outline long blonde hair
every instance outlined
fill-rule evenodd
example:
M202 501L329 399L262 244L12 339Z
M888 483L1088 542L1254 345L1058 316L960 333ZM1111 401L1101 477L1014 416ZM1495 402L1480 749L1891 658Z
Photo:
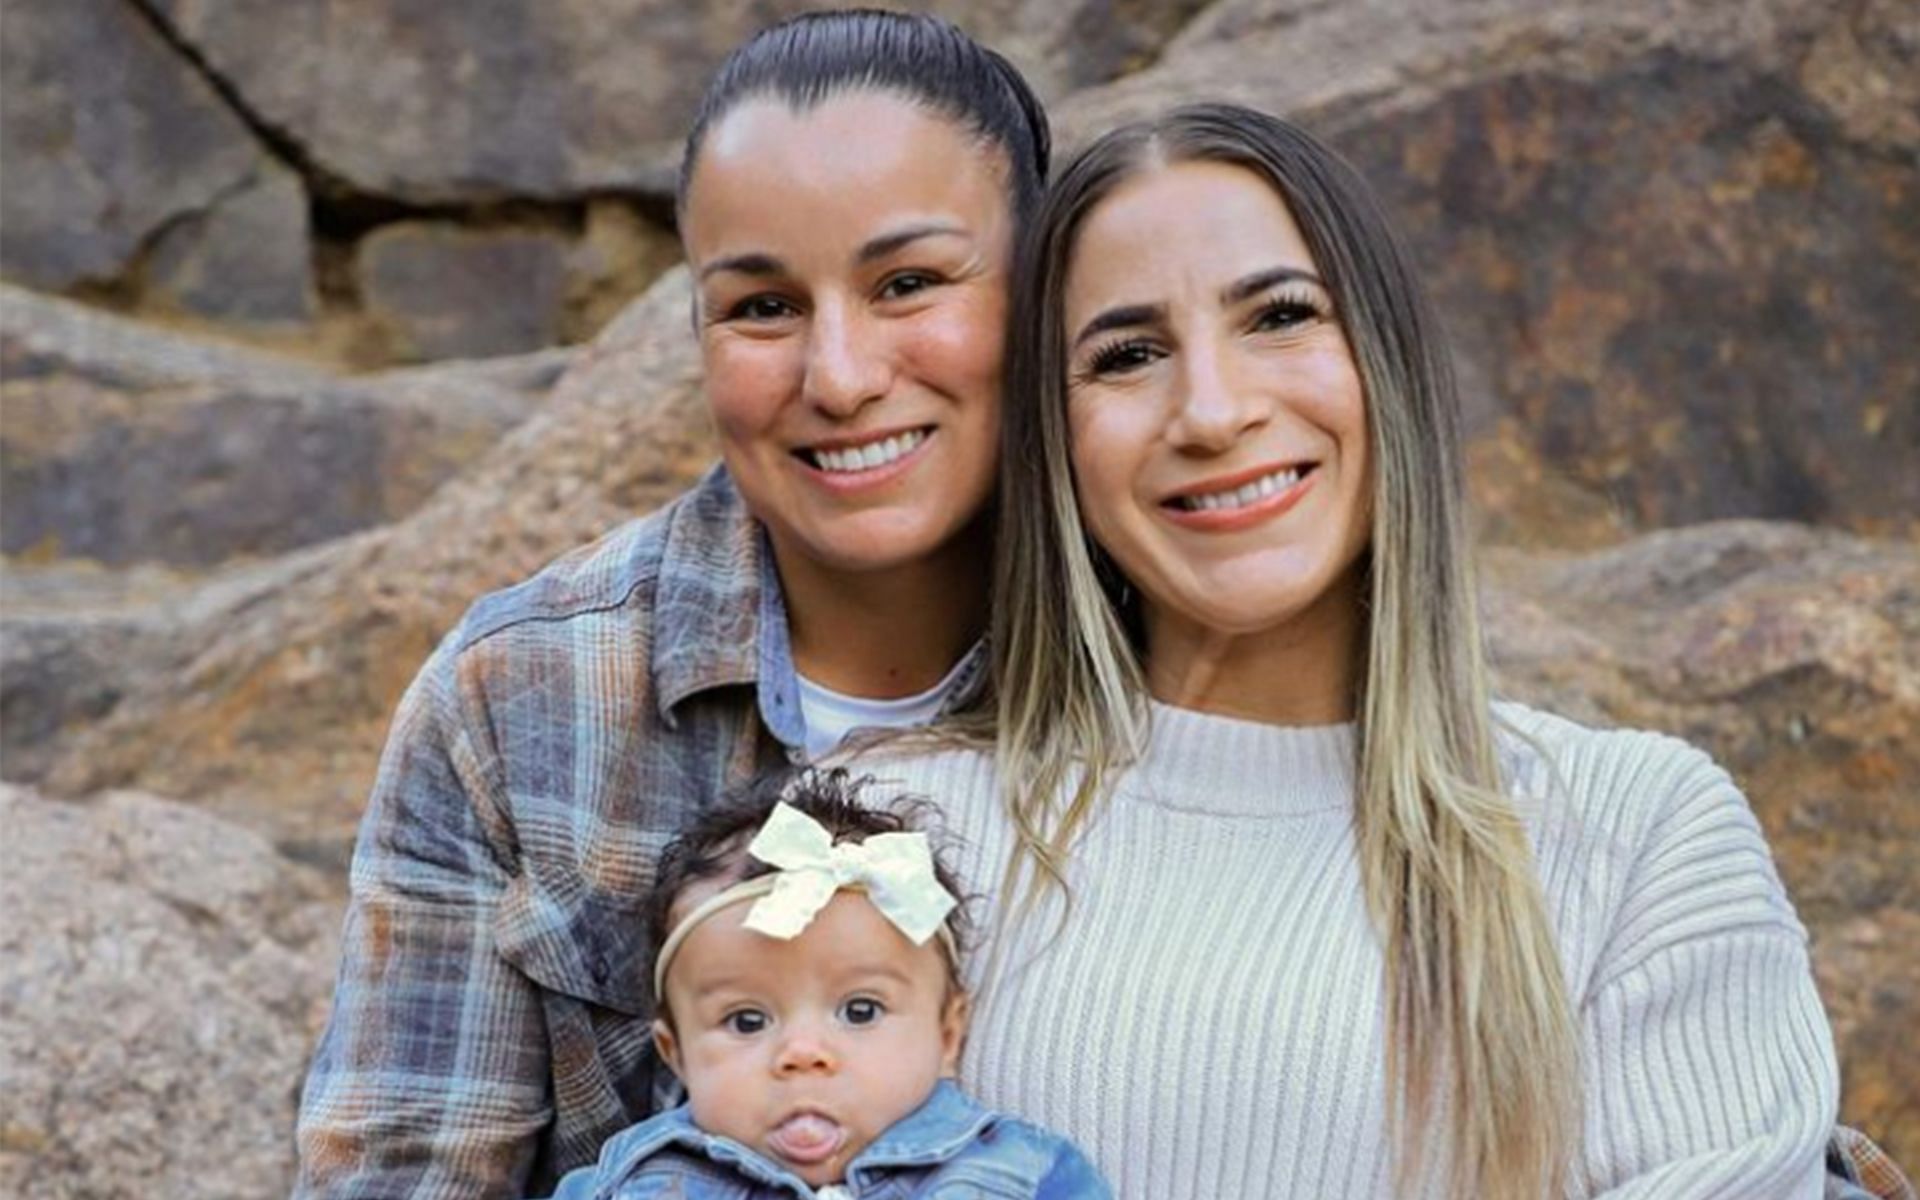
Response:
M1389 1073L1400 1185L1407 1190L1432 1167L1420 1137L1436 1118L1447 1121L1439 1168L1453 1197L1534 1198L1561 1188L1579 1123L1579 1055L1563 978L1525 827L1501 782L1466 527L1455 385L1445 349L1413 264L1362 180L1339 158L1294 126L1248 109L1208 104L1114 131L1092 144L1058 178L1025 239L1015 285L1009 355L993 632L996 753L1020 850L1007 882L1026 878L1025 902L1060 884L1072 841L1115 777L1140 751L1147 721L1138 604L1083 529L1076 503L1069 452L1063 295L1075 239L1087 215L1125 180L1167 163L1199 160L1235 163L1263 178L1286 201L1333 296L1365 389L1374 470L1371 543L1364 558L1365 632L1356 652L1357 833L1365 898L1385 943Z

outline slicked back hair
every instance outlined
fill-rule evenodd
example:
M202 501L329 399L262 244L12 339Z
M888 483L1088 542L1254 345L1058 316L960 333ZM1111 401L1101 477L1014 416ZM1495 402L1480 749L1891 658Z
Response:
M799 15L768 28L736 48L718 69L705 92L685 144L676 191L676 208L683 213L689 187L709 130L737 105L757 99L775 99L802 114L835 97L864 90L896 95L960 126L976 139L1004 155L1011 209L1019 225L1035 209L1045 185L1052 138L1044 109L1026 81L1006 59L945 20L927 15L868 9L847 9Z

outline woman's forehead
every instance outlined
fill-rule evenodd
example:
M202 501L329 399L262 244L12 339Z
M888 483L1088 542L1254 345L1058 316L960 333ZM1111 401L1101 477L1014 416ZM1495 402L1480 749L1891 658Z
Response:
M694 258L766 248L762 243L826 250L831 244L848 251L906 221L957 224L975 236L990 238L1009 225L1004 156L954 121L888 92L860 91L837 96L800 111L773 97L746 102L723 117L710 135L690 180L683 230Z
M1069 253L1065 293L1068 310L1116 302L1159 303L1169 299L1168 290L1178 287L1215 289L1244 275L1248 270L1287 267L1313 272L1313 256L1284 199L1267 180L1246 167L1213 161L1182 161L1146 168L1119 185L1092 208L1076 232Z

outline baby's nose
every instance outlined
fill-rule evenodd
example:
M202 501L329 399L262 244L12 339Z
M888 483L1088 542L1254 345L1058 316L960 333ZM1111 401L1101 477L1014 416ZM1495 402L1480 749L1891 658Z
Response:
M776 1070L781 1075L812 1072L831 1072L837 1069L839 1059L830 1039L819 1030L806 1026L790 1027L777 1055Z

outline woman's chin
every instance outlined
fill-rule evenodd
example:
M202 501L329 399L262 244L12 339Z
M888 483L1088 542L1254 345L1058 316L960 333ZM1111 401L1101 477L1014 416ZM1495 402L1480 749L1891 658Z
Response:
M1209 636L1235 638L1257 637L1285 629L1310 608L1313 597L1291 592L1275 595L1237 593L1224 589L1216 592L1169 598L1165 604L1147 600L1148 627L1177 628L1183 635L1191 637Z

